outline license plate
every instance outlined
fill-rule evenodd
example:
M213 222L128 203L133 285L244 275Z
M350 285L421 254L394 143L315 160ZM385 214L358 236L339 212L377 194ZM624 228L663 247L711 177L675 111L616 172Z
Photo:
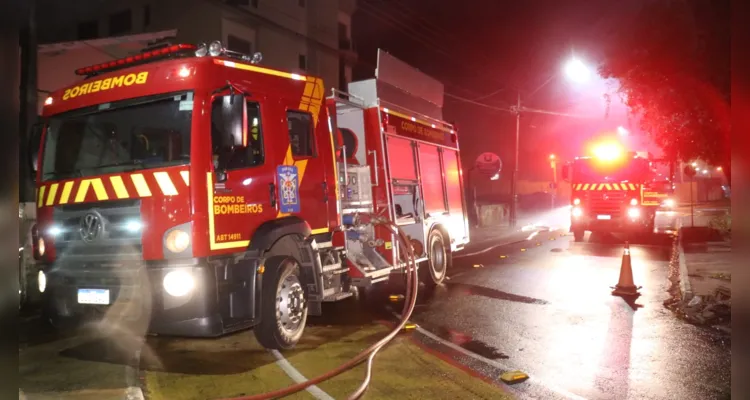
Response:
M108 289L78 289L78 304L95 304L106 305L110 304L110 294Z
M610 220L611 218L611 216L609 215L598 215L597 218L599 220Z

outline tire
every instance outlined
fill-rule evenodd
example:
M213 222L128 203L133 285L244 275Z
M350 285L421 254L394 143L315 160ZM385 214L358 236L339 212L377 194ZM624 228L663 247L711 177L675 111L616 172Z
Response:
M583 230L575 230L573 231L574 237L574 241L577 242L582 242L584 241L585 231Z
M424 266L428 268L420 268L421 281L430 288L441 284L447 275L447 270L450 263L449 259L450 255L449 251L445 249L445 241L442 234L439 230L435 229L431 231L428 237L426 249L428 257L427 261Z
M266 260L262 283L260 323L254 328L254 334L259 343L267 349L286 350L293 348L302 336L306 323L308 310L307 303L307 298L301 278L300 264L293 258L285 256L275 256Z

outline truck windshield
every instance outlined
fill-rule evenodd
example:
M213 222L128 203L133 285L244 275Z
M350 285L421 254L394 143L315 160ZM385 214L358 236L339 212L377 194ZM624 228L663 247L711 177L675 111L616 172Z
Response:
M190 145L190 128L192 113L192 93L178 93L109 103L54 116L48 119L43 154L42 180L52 180L169 166L189 163Z
M647 178L649 169L648 161L644 159L632 159L617 163L606 163L591 159L581 159L574 161L572 176L575 182L642 182Z

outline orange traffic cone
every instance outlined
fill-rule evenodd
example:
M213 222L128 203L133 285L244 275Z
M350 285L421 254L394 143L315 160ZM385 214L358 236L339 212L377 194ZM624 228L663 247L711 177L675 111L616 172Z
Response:
M613 288L612 295L619 296L639 296L638 290L642 287L638 286L637 288L634 284L630 255L629 245L626 241L623 254L619 279L618 284Z

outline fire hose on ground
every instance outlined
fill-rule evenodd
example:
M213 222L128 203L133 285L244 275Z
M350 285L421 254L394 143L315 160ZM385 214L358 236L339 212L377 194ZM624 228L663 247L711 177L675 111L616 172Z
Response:
M367 364L365 377L362 384L347 398L351 400L359 399L365 392L371 380L372 372L372 366L375 355L392 340L406 325L416 305L418 286L418 281L416 259L411 245L403 231L393 222L381 216L370 214L359 214L354 218L360 220L364 224L371 224L375 226L384 226L397 237L398 244L406 259L406 289L401 319L394 329L380 340L370 346L348 361L333 369L312 379L281 389L270 392L234 398L230 400L261 400L281 398L301 391L311 386L333 378L355 367L367 359Z

